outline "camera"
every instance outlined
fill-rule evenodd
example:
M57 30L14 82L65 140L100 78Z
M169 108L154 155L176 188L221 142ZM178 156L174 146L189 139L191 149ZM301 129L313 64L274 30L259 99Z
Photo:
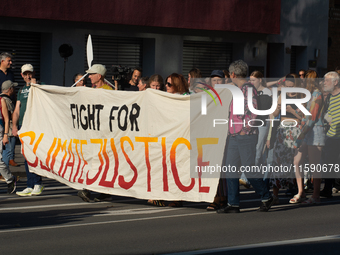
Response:
M133 68L126 66L116 65L112 65L111 70L113 76L115 81L126 81L128 80L131 73L133 69Z

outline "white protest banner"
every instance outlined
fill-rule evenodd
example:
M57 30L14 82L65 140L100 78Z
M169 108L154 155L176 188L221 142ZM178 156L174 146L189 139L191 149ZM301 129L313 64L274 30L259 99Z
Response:
M221 164L226 137L227 125L223 127L225 135L218 142L218 147L203 149L205 143L190 136L190 121L203 128L206 120L200 113L200 106L190 114L190 105L195 101L199 106L201 102L201 93L189 96L177 95L151 89L141 92L114 91L81 87L68 88L49 85L32 85L30 91L22 128L20 129L19 136L22 143L22 152L27 160L31 172L56 180L76 189L84 188L98 192L144 199L179 200L190 201L212 201L216 193L219 178L191 178L190 174L191 164L202 165L202 161L209 159L210 164ZM228 112L231 97L229 91L219 92L226 99L222 108L209 103L208 111L217 113ZM198 131L195 137L213 139L215 130L209 126L203 133ZM194 121L189 118L194 115Z

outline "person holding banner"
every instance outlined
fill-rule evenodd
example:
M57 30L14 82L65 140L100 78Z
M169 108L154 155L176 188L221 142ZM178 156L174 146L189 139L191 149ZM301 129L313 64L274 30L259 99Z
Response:
M113 90L113 88L107 84L105 82L105 76L107 71L104 65L98 64L94 64L90 69L85 72L89 74L90 81L91 79L92 86L95 86L95 88L111 90ZM85 202L89 202L91 201L90 197L91 193L88 189L79 190L77 195ZM95 202L99 202L106 199L111 198L111 195L101 193L98 198L93 199Z
M27 101L31 85L36 83L36 79L34 77L34 70L32 64L24 64L21 68L21 75L26 83L26 85L18 91L16 104L15 109L13 113L13 126L12 131L14 136L18 136L18 128L20 129L22 125L24 116L26 109ZM25 158L25 167L27 178L27 188L20 192L16 192L17 195L22 196L29 196L40 195L45 187L42 184L42 178L38 175L29 171L28 164Z
M172 73L171 75L167 77L166 82L166 88L167 92L174 94L178 94L187 95L189 94L189 88L188 84L183 75L175 73ZM172 207L182 207L183 205L182 201L173 201L167 206Z
M85 72L89 74L89 77L93 86L96 88L100 88L104 89L113 90L113 89L110 85L106 84L104 78L105 80L106 69L104 65L98 64L94 64L90 69Z

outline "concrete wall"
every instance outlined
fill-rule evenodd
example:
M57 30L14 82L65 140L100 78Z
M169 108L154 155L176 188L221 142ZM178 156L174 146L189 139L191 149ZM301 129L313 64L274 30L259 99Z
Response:
M291 46L307 46L306 51L306 55L301 55L301 59L305 58L305 61L298 61L297 69L308 69L308 60L317 60L317 70L321 75L327 67L327 48L328 26L328 18L329 2L325 0L285 0L281 2L281 24L280 35L269 35L267 39L268 43L284 43L285 48L291 48ZM290 73L290 54L286 53L284 55L284 70L285 74ZM320 53L318 58L315 57L315 50L318 48Z

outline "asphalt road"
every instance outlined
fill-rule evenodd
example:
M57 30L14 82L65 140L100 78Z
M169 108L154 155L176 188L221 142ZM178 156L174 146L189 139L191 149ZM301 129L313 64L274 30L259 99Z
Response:
M5 183L0 183L0 254L145 254L158 254L184 252L184 254L295 254L338 254L340 246L339 216L340 204L340 194L331 199L322 199L322 204L318 206L303 207L289 204L288 199L283 193L280 197L280 205L275 206L267 213L255 212L259 205L258 197L250 190L242 190L241 214L220 214L205 211L207 203L185 203L183 208L155 207L146 205L146 201L123 197L114 197L109 202L86 203L76 196L76 191L64 185L52 180L44 179L45 190L41 196L31 197L19 197L15 195L6 195ZM18 184L19 191L25 187L25 180L23 177ZM93 197L99 195L94 193Z

